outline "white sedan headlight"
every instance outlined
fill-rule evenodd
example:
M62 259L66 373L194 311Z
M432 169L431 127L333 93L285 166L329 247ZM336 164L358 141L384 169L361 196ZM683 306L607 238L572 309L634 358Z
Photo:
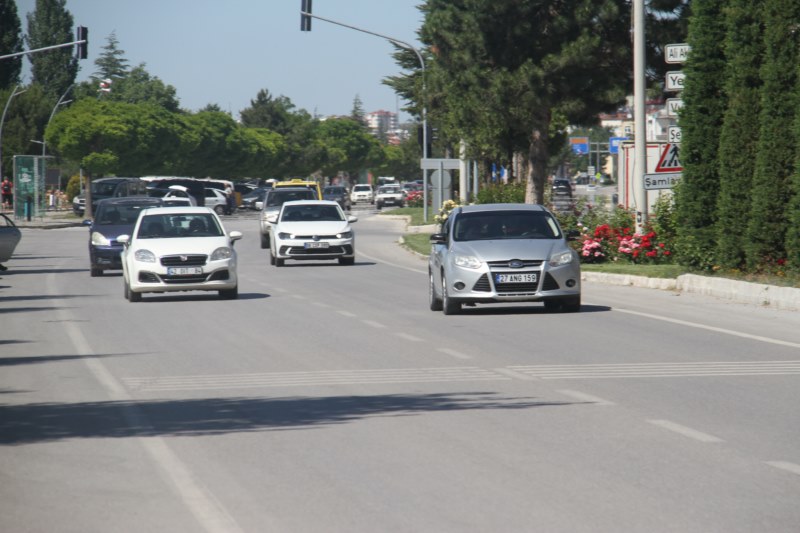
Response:
M354 232L350 231L345 231L347 232L341 232L336 235L337 238L342 239L347 239L352 238Z
M92 232L91 237L91 244L95 246L109 246L111 243L109 239L102 234L98 232Z
M552 255L549 261L549 265L554 267L566 265L572 262L574 258L572 251L564 251Z
M221 247L214 250L210 257L210 260L213 261L228 259L232 257L233 253L231 247Z
M148 250L144 249L140 249L135 252L134 256L135 260L142 262L155 262L156 258L154 253Z
M476 269L480 268L482 263L478 258L474 256L460 255L453 255L453 261L456 266L465 268Z
M284 232L280 232L279 231L278 236L281 240L293 239L294 237L294 235L289 233Z

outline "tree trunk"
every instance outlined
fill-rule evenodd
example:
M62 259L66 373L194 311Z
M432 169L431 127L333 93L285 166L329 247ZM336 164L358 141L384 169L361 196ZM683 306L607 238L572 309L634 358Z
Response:
M546 127L536 128L532 131L528 157L527 180L525 202L530 203L543 204L547 172L548 152L548 135Z

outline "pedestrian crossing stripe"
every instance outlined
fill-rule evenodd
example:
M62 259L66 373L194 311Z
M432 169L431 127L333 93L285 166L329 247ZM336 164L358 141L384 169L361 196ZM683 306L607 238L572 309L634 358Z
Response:
M674 143L667 143L662 153L657 165L656 164L655 172L679 172L683 170L678 157L679 153L679 145Z

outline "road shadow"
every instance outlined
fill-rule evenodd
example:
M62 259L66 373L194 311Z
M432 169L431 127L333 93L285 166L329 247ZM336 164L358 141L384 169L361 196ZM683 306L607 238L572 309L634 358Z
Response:
M110 357L134 355L140 355L132 353L117 353L113 354L75 355L52 355L32 356L0 357L0 367L58 362Z
M522 315L527 314L549 315L578 316L583 313L591 313L611 311L611 307L607 306L589 305L583 304L579 312L574 313L546 310L542 304L518 305L485 304L485 305L478 304L474 307L464 306L458 316Z
M505 397L493 392L467 392L463 393L405 394L354 396L255 398L245 397L169 400L115 401L75 403L44 403L0 406L0 445L18 445L81 438L120 438L162 436L201 436L248 432L319 428L376 417L412 416L433 412L449 412L479 410L515 410L567 406L582 402L549 402L526 398Z
M176 302L222 301L235 302L241 300L257 300L271 298L271 294L259 293L239 293L238 298L231 300L224 300L214 291L197 291L197 293L188 294L179 292L169 293L144 293L141 301L136 303L137 306L141 303Z

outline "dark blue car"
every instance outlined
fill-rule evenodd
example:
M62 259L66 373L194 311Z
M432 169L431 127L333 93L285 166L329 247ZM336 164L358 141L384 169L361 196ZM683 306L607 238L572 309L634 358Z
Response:
M90 273L92 277L102 276L104 270L122 270L120 253L124 247L116 241L119 236L125 234L130 235L141 211L146 208L157 207L164 205L162 198L144 197L125 197L100 200L94 212L94 220L86 220L82 223L89 227L89 241Z

